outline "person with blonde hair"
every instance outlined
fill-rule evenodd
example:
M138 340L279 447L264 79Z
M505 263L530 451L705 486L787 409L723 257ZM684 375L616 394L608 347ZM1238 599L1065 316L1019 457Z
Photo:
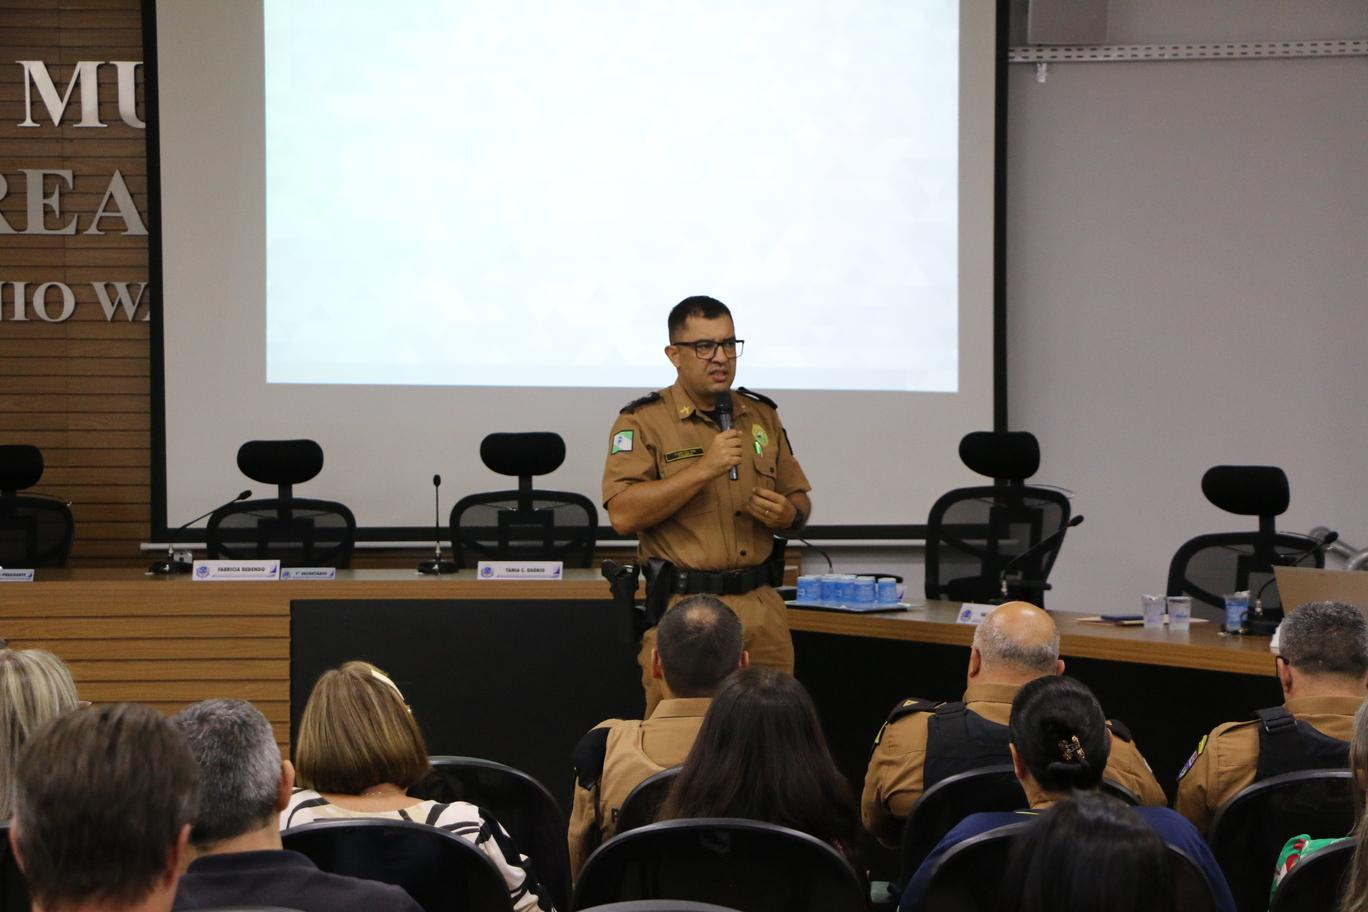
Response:
M6 648L0 642L0 819L8 819L13 816L15 808L15 768L20 750L34 732L49 720L73 710L79 705L75 686L68 668L57 656L45 650L37 649L17 650Z
M323 673L317 681L302 713L295 743L295 766L301 788L296 789L279 817L282 830L316 821L355 818L379 818L423 823L455 834L485 852L504 877L515 912L550 911L554 906L532 874L529 859L519 853L506 831L489 812L465 802L442 803L410 797L406 792L424 778L430 770L425 739L399 689L385 673L367 662L353 661Z

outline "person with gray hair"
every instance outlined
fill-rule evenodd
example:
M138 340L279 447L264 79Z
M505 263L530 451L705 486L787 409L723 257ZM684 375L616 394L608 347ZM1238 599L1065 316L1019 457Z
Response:
M896 846L905 817L925 791L949 776L988 766L1010 763L1008 727L1012 703L1018 691L1032 680L1064 673L1065 663L1060 657L1060 634L1052 618L1040 608L1021 600L1000 605L976 627L969 654L966 687L960 700L952 702L907 699L896 705L876 738L867 771L861 801L861 814L865 828L887 846ZM1133 793L1146 806L1166 806L1167 798L1124 725L1114 720L1108 722L1114 739L1103 777Z
M1284 697L1283 705L1259 710L1254 719L1223 723L1202 738L1180 773L1175 808L1205 833L1221 806L1251 784L1276 775L1307 769L1346 769L1354 715L1368 693L1368 620L1360 608L1337 602L1311 602L1291 611L1279 627L1275 669Z
M384 912L419 912L420 906L400 887L322 872L305 855L283 850L279 827L279 813L288 804L294 783L293 765L282 757L269 721L247 701L220 699L197 703L176 714L171 721L182 732L201 771L200 803L189 834L195 857L179 884L173 909L188 910L227 907L282 907L308 912L343 912L347 910L380 910Z

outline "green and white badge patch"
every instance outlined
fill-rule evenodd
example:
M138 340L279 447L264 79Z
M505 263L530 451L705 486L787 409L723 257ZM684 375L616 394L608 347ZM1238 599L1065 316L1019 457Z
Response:
M623 430L614 435L611 446L610 455L622 452L629 452L633 450L634 438L634 430Z

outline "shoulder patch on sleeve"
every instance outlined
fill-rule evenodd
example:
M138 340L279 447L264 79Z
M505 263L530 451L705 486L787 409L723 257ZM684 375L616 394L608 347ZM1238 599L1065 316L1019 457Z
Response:
M630 402L620 409L620 414L628 414L633 413L642 406L652 403L661 399L661 394L657 391L648 394Z
M1209 735L1203 735L1196 749L1188 759L1179 772L1177 777L1180 782L1190 770L1198 758L1204 751L1207 746L1209 739Z
M1106 723L1113 735L1121 740L1129 743L1133 741L1133 737L1131 732L1125 724L1119 720L1109 719Z
M735 391L749 398L767 405L771 408L777 410L777 404L773 399L743 387L737 387Z
M571 758L576 780L581 787L587 790L596 787L601 776L606 754L606 743L610 730L606 725L593 729L584 735L571 752Z

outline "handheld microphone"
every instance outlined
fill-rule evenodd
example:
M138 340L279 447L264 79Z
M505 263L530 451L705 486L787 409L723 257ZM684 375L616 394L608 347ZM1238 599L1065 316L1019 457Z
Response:
M434 555L433 559L421 562L417 567L417 571L422 574L434 575L449 574L457 572L456 564L452 561L444 560L442 556L439 493L441 478L440 474L434 474L433 478L434 492Z
M187 562L175 560L174 542L169 539L166 559L152 563L146 572L153 575L169 575L175 573L188 573L191 569L191 565ZM195 523L211 515L218 510L233 503L248 499L252 496L252 491L248 489L240 492L237 496L189 521L176 529L169 538L186 529Z
M1009 583L1007 577L1013 567L1026 559L1037 555L1056 545L1066 534L1070 529L1079 525L1084 521L1084 516L1080 514L1075 516L1061 529L1038 542L1008 561L1001 571L999 578L1001 597L1006 600L1009 596ZM1049 588L1044 584L1038 582L1034 585L1041 589ZM1017 584L1022 585L1028 581L1018 579Z
M719 427L723 432L733 428L733 411L731 395L725 391L717 394L715 398L715 405ZM738 481L738 471L736 466L732 466L727 474L731 481Z

